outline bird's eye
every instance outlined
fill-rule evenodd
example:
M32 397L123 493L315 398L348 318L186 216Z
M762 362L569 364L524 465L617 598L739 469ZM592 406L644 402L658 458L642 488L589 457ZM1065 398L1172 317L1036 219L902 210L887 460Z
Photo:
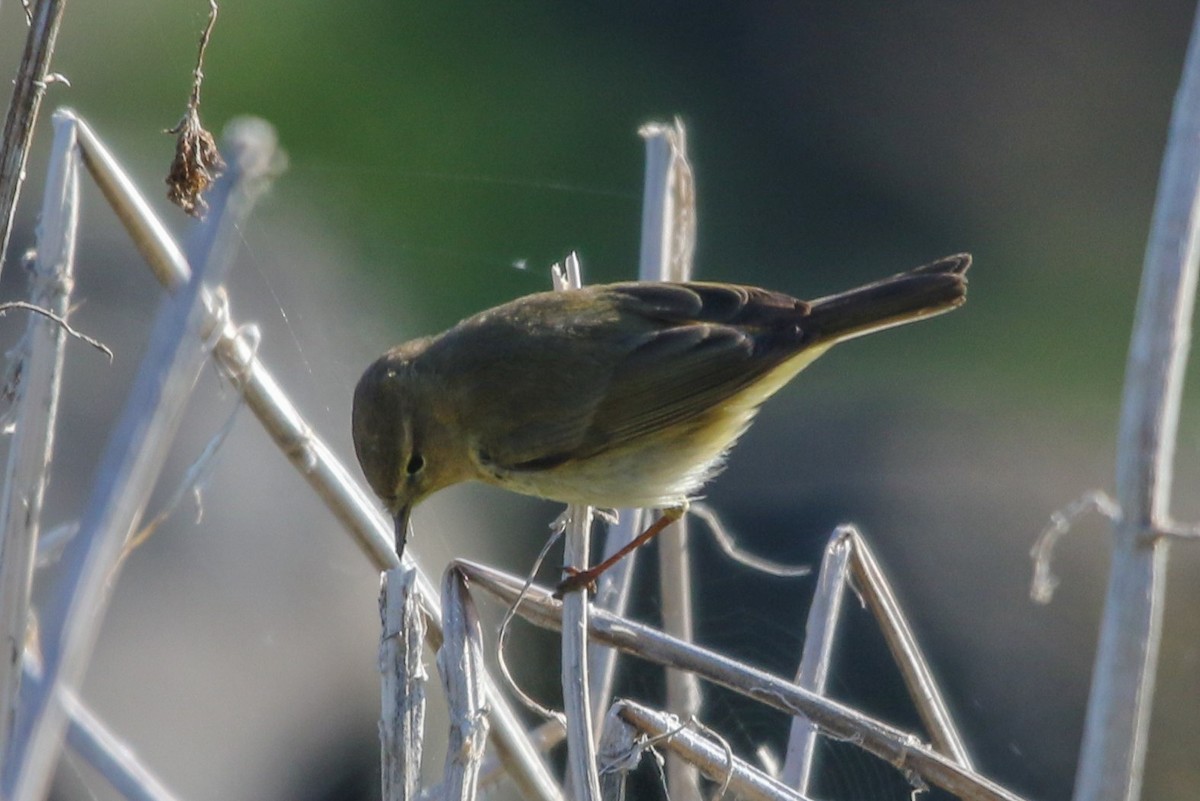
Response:
M410 476L415 475L421 471L425 465L425 460L419 453L413 453L406 466L406 473Z

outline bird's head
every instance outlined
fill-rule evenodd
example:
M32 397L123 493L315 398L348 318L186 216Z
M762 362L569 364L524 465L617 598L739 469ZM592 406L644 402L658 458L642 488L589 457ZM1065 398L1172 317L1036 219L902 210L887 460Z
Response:
M366 369L355 390L352 415L352 433L356 454L367 481L394 518L397 552L402 553L406 537L409 517L414 506L435 491L466 478L457 458L451 411L443 408L449 401L413 363L413 359L428 343L423 339L394 348Z

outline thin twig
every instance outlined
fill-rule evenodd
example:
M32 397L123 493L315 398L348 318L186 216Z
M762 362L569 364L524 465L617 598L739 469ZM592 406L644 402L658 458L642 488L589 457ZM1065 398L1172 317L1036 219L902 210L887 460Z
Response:
M720 783L716 794L712 797L713 801L723 801L729 791L738 766L732 747L728 740L696 718L692 717L687 723L685 729L696 729L700 735L709 737L717 742L724 758L723 764L717 768ZM747 763L741 763L741 767L752 770L761 775L761 772L749 767ZM688 758L691 763L699 765L698 761ZM710 773L706 773L711 778L715 777ZM719 776L719 772L723 772L724 776Z
M747 567L774 577L791 578L809 576L812 572L812 565L803 565L785 564L754 555L742 549L724 525L713 508L701 501L692 501L687 512L703 521L720 549L732 560Z
M40 0L31 19L24 50L0 141L0 269L2 269L9 245L16 206L24 179L27 159L41 102L50 79L49 67L66 0Z
M563 519L552 524L552 533L539 552L528 574L522 591L506 611L498 630L497 655L497 663L502 675L511 691L527 709L557 724L558 728L565 733L566 727L565 716L560 712L550 709L536 700L525 691L514 678L509 667L507 656L507 648L511 627L526 590L533 585L536 576L552 548L562 536L567 522L564 515Z
M123 564L130 554L151 538L158 530L182 505L186 496L191 493L196 505L194 524L199 524L203 517L203 490L217 464L217 457L222 446L236 423L241 404L239 399L219 431L212 436L198 457L193 461L176 487L159 512L133 534L126 543L118 560L118 565Z
M196 63L193 73L193 83L187 106L192 109L198 109L200 102L200 96L204 78L203 67L206 51L210 41L212 32L215 26L219 10L216 0L209 0L209 16L199 42Z
M1120 510L1115 501L1102 491L1093 489L1065 507L1052 513L1048 523L1035 542L1030 554L1034 564L1034 571L1030 591L1031 600L1044 605L1051 601L1059 580L1052 571L1053 552L1059 540L1068 533L1077 519L1091 511L1095 511L1115 525L1120 517Z
M41 315L53 321L69 335L90 345L108 357L110 364L114 359L114 353L110 348L98 340L73 328L65 318L64 313L60 313L33 303L22 301L11 301L0 304L0 317L12 310L22 310Z
M192 463L168 500L164 503L163 507L149 522L144 525L126 542L118 562L123 562L134 551L156 533L159 527L168 520L183 503L186 496L191 493L197 504L197 512L194 524L200 524L203 513L201 498L202 488L206 484L217 464L217 457L222 446L236 423L241 404L240 400L231 411L221 429L211 438L201 453Z

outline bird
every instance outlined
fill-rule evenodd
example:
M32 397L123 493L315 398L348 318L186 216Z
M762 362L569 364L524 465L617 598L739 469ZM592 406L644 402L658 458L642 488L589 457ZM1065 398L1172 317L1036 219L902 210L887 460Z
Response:
M728 451L749 426L763 403L834 344L949 311L965 303L970 254L962 253L837 294L806 301L758 287L714 282L622 282L531 294L468 317L442 334L415 339L390 349L364 371L354 391L351 438L366 481L394 519L397 553L403 554L412 508L437 490L474 480L553 501L613 509L634 507L663 509L665 514L612 558L588 570L569 569L557 595L592 585L601 572L683 514L700 489L721 470Z

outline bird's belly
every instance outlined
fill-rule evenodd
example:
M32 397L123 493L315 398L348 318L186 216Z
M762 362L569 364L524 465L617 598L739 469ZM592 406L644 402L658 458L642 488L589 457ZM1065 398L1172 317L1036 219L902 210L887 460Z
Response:
M657 432L652 438L581 459L572 460L545 470L513 471L492 474L484 480L512 491L566 503L583 504L609 508L637 507L646 508L663 508L679 506L696 493L704 483L722 469L724 454L750 423L756 409L725 409L721 414L664 432Z

